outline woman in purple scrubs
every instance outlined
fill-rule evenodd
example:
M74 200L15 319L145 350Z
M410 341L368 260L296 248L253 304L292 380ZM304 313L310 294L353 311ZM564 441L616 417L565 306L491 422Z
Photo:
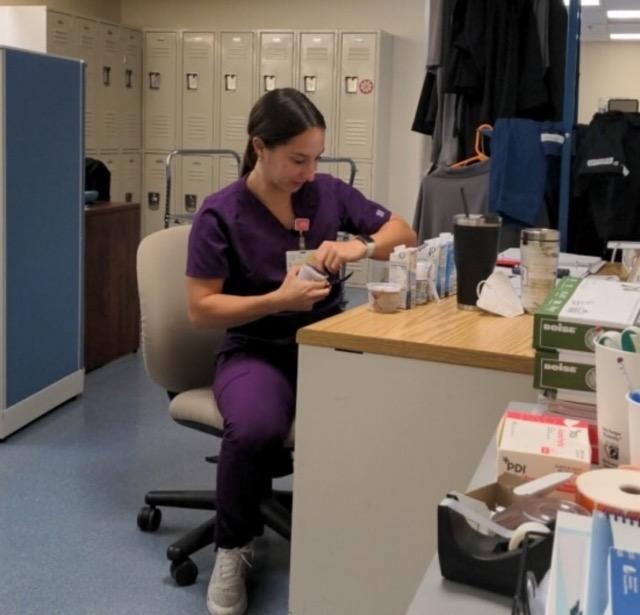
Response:
M340 284L298 280L299 265L287 269L286 252L300 250L301 238L306 250L315 250L315 267L334 277L343 264L369 256L385 260L397 244L415 245L416 236L407 223L340 180L324 174L316 174L317 163L324 149L325 122L320 112L304 94L287 87L266 93L255 105L250 114L243 177L206 199L195 217L190 235L187 270L189 314L194 325L228 330L218 356L213 391L225 424L217 472L216 560L208 591L207 605L211 615L239 615L246 610L245 572L252 556L251 540L262 532L258 501L269 492L272 477L282 473L284 445L294 418L297 361L296 330L344 309ZM338 231L350 232L358 237L345 243L336 241Z

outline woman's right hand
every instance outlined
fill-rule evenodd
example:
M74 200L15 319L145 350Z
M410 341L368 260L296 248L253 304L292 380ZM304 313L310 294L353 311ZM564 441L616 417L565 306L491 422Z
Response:
M331 287L327 282L321 281L303 281L298 278L298 273L301 267L299 266L293 266L289 270L282 284L274 293L274 297L279 307L279 311L311 311L315 303L327 297L330 291Z

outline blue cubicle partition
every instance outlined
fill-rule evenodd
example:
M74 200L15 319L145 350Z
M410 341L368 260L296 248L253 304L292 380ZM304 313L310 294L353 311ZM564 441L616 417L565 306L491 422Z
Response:
M79 61L0 47L0 175L0 333L0 439L82 391L84 382L83 355L83 275L84 77L84 64Z

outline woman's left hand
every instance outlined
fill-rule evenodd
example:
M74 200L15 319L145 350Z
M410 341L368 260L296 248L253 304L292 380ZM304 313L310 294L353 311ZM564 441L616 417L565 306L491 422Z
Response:
M365 257L367 250L366 246L359 240L352 240L348 241L324 241L315 252L314 257L314 266L319 269L332 273L337 273L345 263L356 261Z

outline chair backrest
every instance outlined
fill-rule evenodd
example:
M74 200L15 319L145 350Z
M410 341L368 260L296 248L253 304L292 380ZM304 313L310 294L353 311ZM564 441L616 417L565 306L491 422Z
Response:
M186 262L190 225L179 225L153 233L142 240L137 251L137 274L141 313L141 345L146 368L151 378L168 391L178 392L210 385L213 378L215 353L225 331L196 329L189 321L187 310L186 283Z

